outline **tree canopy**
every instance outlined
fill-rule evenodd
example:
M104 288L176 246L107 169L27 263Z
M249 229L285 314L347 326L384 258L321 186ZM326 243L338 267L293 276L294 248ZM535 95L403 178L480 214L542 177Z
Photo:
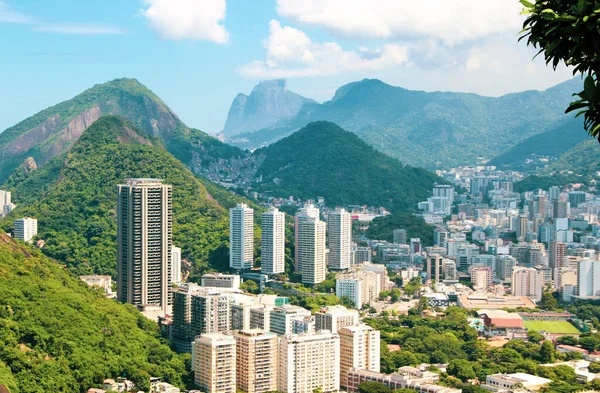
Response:
M543 53L546 63L551 65L555 69L562 63L572 67L574 75L578 74L585 75L584 89L576 94L577 99L568 106L567 112L578 111L577 116L584 115L584 127L590 135L600 140L600 97L598 75L600 68L600 3L592 0L539 0L535 1L521 0L525 8L523 12L527 17L523 24L522 34L519 40L526 39L527 44L539 49L538 55Z

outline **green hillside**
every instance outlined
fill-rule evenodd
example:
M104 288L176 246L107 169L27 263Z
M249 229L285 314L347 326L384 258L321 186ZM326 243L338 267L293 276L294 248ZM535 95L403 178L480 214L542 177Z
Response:
M227 269L228 212L218 202L217 197L231 204L236 200L226 192L221 190L216 198L210 195L204 185L180 162L164 149L160 141L147 135L124 118L105 115L85 131L69 152L57 157L40 169L27 173L20 169L8 180L6 188L15 192L15 200L22 198L17 209L2 222L5 231L11 228L14 216L31 216L39 219L39 237L47 242L44 253L64 263L77 274L95 273L116 275L116 185L131 177L144 177L159 178L173 186L173 243L182 248L183 256L193 263L193 273L197 274L210 266L217 269Z
M396 229L405 229L407 232L407 241L411 238L420 238L423 246L433 246L433 233L435 226L426 224L423 218L410 213L398 213L390 215L375 218L369 225L366 235L369 239L386 240L384 241L393 242L393 231Z
M4 182L9 175L28 157L33 157L40 166L57 156L67 152L88 127L101 116L112 114L125 117L145 132L163 141L167 150L188 166L195 160L201 160L205 166L219 158L226 158L247 154L237 148L226 145L198 130L188 128L162 100L135 79L123 78L96 85L73 98L46 109L0 133L0 183Z
M546 189L552 185L563 186L579 183L589 186L599 179L596 173L600 172L600 145L597 140L586 138L587 140L578 144L570 149L560 156L558 160L549 165L543 172L538 175L528 176L520 182L515 185L515 190L520 192L540 188Z
M513 170L533 170L546 164L538 160L541 158L556 159L579 143L589 139L588 134L583 130L583 119L571 119L550 130L533 136L523 141L515 146L507 152L496 157L486 164L496 166L501 169L505 168Z
M386 207L393 210L416 210L416 203L427 198L435 182L444 182L441 178L425 170L408 166L379 152L367 144L354 134L344 130L331 122L314 122L288 137L266 148L260 150L254 153L265 157L256 175L262 177L262 182L257 186L262 192L271 191L275 196L286 197L291 195L305 199L323 196L329 206L337 205L362 204Z
M315 121L330 121L349 131L355 133L375 148L410 165L431 169L447 168L463 165L471 165L483 158L490 159L509 150L518 143L532 136L554 128L567 119L563 111L571 100L571 94L581 88L581 80L576 78L543 91L528 91L496 97L485 97L469 93L413 91L390 85L375 79L366 79L341 86L331 100L321 104L306 104L295 117L283 120L272 126L256 132L236 135L231 143L248 148L256 148L276 141Z
M12 393L83 392L92 387L100 387L103 379L125 376L137 383L139 389L148 390L148 377L157 376L183 388L190 382L186 366L187 356L175 354L160 338L157 326L142 316L133 306L120 304L87 287L84 283L64 270L63 266L42 255L39 251L20 245L0 231L0 346L0 383L7 384Z

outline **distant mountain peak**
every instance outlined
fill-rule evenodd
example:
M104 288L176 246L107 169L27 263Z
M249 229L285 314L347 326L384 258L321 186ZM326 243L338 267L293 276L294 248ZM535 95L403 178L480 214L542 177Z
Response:
M308 103L316 103L315 101L301 96L287 89L287 82L285 79L263 80L254 87L249 96L241 93L235 97L230 108L226 122L223 131L223 135L230 136L246 132L252 132L261 129L270 127L280 121L297 115L302 107Z

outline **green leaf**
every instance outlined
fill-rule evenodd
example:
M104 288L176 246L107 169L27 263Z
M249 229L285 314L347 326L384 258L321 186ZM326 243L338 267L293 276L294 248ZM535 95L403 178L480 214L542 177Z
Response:
M588 100L593 101L596 95L596 83L594 79L591 75L588 75L585 80L584 83L584 88L585 94Z
M533 8L534 6L534 4L526 0L520 0L520 3L526 7L529 8Z

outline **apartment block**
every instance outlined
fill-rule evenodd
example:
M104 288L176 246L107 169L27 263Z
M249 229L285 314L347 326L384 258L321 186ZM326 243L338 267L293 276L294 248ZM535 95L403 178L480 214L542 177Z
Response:
M209 273L205 273L201 278L201 285L204 287L214 287L223 288L238 289L240 288L241 280L239 275L235 274Z
M194 372L194 383L206 393L236 393L236 339L232 336L219 333L214 333L197 336L192 346L192 369Z
M315 327L316 331L324 330L328 330L336 334L341 329L345 327L358 325L359 319L359 314L357 310L350 310L345 307L341 305L322 307L321 310L315 314Z
M356 326L347 326L339 330L340 342L340 385L345 388L348 387L348 372L352 369L361 369L376 372L380 372L380 332L367 325L364 324Z
M118 284L117 294L119 302L130 303L139 307L152 306L160 307L163 314L170 313L172 289L171 255L172 247L172 187L157 179L136 178L138 179L126 179L126 184L118 185L117 214L117 256Z
M247 393L260 393L276 391L277 387L278 365L278 338L276 334L257 329L239 331L234 334L236 342L236 371L237 389L241 390Z
M280 338L279 357L278 391L285 393L313 393L315 389L320 389L323 393L338 392L340 385L340 340L339 335L326 331L322 331L314 334L294 335L288 335Z
M234 208L230 209L230 268L238 270L243 270L252 268L254 255L254 211L245 204L239 204Z
M281 212L275 208L271 208L270 211L262 214L261 225L262 232L261 251L261 272L265 274L275 274L284 273L285 269L285 213Z

